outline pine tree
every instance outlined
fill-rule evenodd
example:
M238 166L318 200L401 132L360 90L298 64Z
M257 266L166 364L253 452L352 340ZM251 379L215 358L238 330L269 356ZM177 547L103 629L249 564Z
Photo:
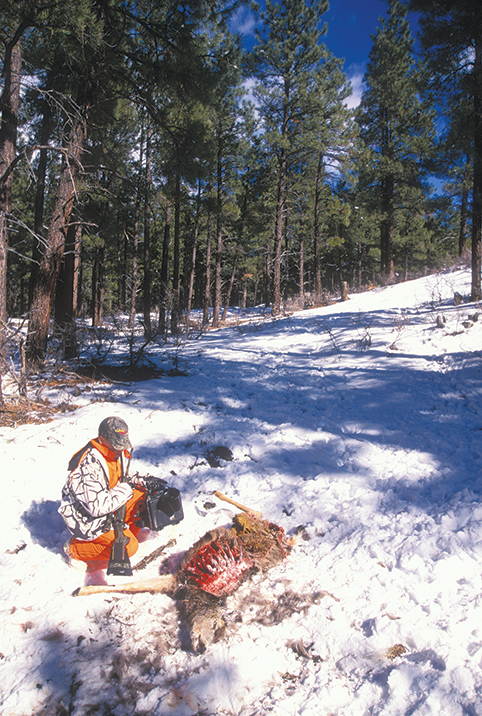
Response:
M469 210L469 197L473 182L474 133L472 103L471 99L463 92L457 92L446 97L441 98L445 107L444 118L446 124L441 136L438 148L437 165L438 175L445 180L444 191L445 195L450 198L455 206L459 205L458 252L459 257L467 252L467 241Z
M235 38L228 36L216 51L218 70L222 80L218 82L211 109L211 114L213 129L213 142L216 158L214 170L216 193L215 265L213 315L213 326L218 327L221 319L222 297L222 272L226 247L225 242L226 227L229 215L235 211L235 178L238 173L239 131L238 123L239 119L240 78L241 50Z
M75 17L65 23L54 36L53 43L56 51L50 54L50 62L62 58L69 71L69 88L73 95L65 100L63 107L64 112L65 130L62 137L62 161L43 252L36 275L32 293L26 354L28 363L33 366L44 361L46 353L50 317L54 299L57 280L60 273L68 228L76 197L77 186L81 172L81 160L87 137L88 114L97 98L102 81L101 66L105 71L103 32L103 23L99 22L95 10L86 0L77 5ZM50 46L48 26L39 26L39 37ZM94 62L97 66L97 73L90 71ZM86 44L90 51L88 60L85 52ZM77 41L77 33L81 39Z
M315 76L319 106L312 119L312 125L304 139L308 152L305 153L308 170L307 177L311 183L310 192L311 196L310 211L312 215L312 238L313 286L315 296L320 297L322 293L322 249L321 245L322 215L327 216L330 212L327 205L332 202L332 192L330 188L334 176L348 176L353 170L353 148L356 142L356 127L353 121L353 113L345 106L345 101L352 91L341 68L342 62L323 48L323 64L319 67Z
M305 122L310 122L319 108L313 75L322 57L320 39L326 28L319 28L322 14L328 9L327 0L285 0L281 5L267 0L265 12L261 13L265 30L264 34L258 33L258 41L253 53L255 73L257 80L256 92L264 122L266 144L276 157L276 201L274 227L274 247L272 293L272 313L277 316L281 309L281 276L282 248L287 205L288 180L290 168L297 159Z
M399 210L406 205L415 206L424 190L425 168L424 161L431 151L433 135L433 121L431 113L422 104L420 94L423 88L423 75L414 62L413 53L413 40L407 18L407 9L396 0L390 0L388 4L388 19L380 18L381 24L374 37L364 80L367 87L363 95L357 118L361 129L361 137L372 152L362 184L366 189L371 191L375 204L381 213L380 230L380 270L383 281L390 282L394 280L394 238Z
M223 5L214 0L196 0L178 7L176 3L154 4L140 0L124 3L107 3L102 0L79 0L74 7L68 2L61 3L52 1L41 6L42 17L35 18L32 47L38 46L32 67L38 68L41 76L54 68L59 68L55 99L64 112L57 113L57 121L62 120L62 127L71 131L62 133L57 125L57 138L63 141L61 152L63 159L56 196L48 198L53 209L33 287L27 353L31 364L42 362L45 357L50 316L57 280L60 273L68 226L77 199L83 147L95 128L107 131L108 123L97 123L102 113L102 107L114 107L119 98L129 98L132 102L145 109L152 125L152 145L156 144L158 131L165 128L165 120L171 109L173 95L182 96L186 103L204 100L215 80L215 74L209 66L212 37L208 26L221 21L215 11L224 12ZM149 215L151 194L143 194L144 222L144 314L149 317L151 256L149 245L151 220ZM24 0L24 7L35 8L39 4ZM92 177L100 168L90 165L88 170ZM143 186L148 187L152 179L149 174ZM178 291L178 270L175 266L174 273ZM183 175L180 170L176 176L177 183ZM175 217L175 226L179 227L178 212ZM59 16L52 15L54 4ZM201 27L204 23L208 29L204 32ZM179 251L175 256L179 266Z
M481 281L482 259L482 31L482 3L478 0L410 0L410 8L420 13L420 35L422 47L434 76L433 87L440 86L446 98L460 94L470 99L471 114L469 121L471 136L467 138L466 155L473 160L472 171L472 300L480 300L482 296Z
M22 49L21 36L19 32L12 34L6 43L3 73L5 79L3 92L1 100L2 118L0 129L0 323L4 324L6 320L6 297L7 293L6 276L8 237L8 216L10 211L12 183L13 175L12 170L16 154L17 130L18 116L20 101L20 84L22 64Z

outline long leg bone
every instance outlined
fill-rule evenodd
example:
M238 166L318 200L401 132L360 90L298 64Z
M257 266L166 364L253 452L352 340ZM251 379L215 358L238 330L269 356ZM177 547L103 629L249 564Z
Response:
M166 575L158 577L127 583L123 585L114 586L110 585L89 585L78 588L74 591L73 596L86 596L98 593L139 593L143 592L158 593L171 593L175 586L175 577L172 575Z
M262 518L262 513L260 512L245 506L233 500L222 493L218 491L215 491L214 494L217 498L230 504L247 513L250 513L254 515L259 518Z

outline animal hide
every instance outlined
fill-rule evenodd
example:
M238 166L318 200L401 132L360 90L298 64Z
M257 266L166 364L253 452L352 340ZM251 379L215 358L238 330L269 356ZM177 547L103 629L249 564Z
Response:
M251 513L243 513L235 516L231 527L222 527L209 531L186 552L177 569L175 574L125 585L121 587L83 587L76 592L79 596L104 591L118 591L131 593L141 591L161 592L169 594L177 601L183 622L188 629L191 648L201 654L208 646L222 638L227 626L223 614L226 609L226 601L246 579L255 573L263 573L285 559L298 539L286 538L283 528Z
M273 523L256 517L252 514L243 513L235 516L231 528L220 527L207 533L186 553L177 570L178 588L175 595L179 602L180 610L185 622L189 626L190 638L193 649L200 654L208 646L222 637L226 627L223 615L227 597L233 593L247 578L256 572L264 572L282 561L292 549L294 541L285 537L284 529Z

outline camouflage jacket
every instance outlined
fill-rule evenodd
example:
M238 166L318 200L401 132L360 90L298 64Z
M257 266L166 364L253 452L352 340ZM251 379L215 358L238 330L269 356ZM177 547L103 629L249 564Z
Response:
M74 456L69 465L71 471L63 488L61 503L59 511L73 537L90 541L112 528L112 521L113 513L128 501L133 493L131 486L124 482L118 482L114 487L110 488L109 483L109 467L106 459L91 442L85 448ZM125 460L123 455L120 460Z

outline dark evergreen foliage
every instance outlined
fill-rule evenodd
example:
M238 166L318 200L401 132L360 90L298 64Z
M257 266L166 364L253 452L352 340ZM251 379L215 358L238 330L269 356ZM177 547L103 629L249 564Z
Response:
M324 46L326 0L269 0L259 18L258 42L252 53L243 53L240 39L229 32L229 19L238 4L215 0L191 0L183 4L145 0L44 0L0 0L0 54L3 73L0 138L0 332L8 316L29 316L28 357L31 364L44 361L50 333L60 327L64 358L76 355L75 322L82 316L101 326L105 315L127 314L131 330L138 315L147 339L188 330L195 308L203 311L202 326L224 322L229 305L248 306L264 302L276 316L288 307L317 305L338 295L343 282L357 290L376 282L406 278L435 268L467 249L465 237L472 227L473 297L480 297L481 67L480 2L413 0L411 7L420 13L423 59L431 65L429 75L417 60L404 5L391 0L373 39L362 102L356 114L346 106L350 92L341 61ZM429 175L446 182L446 198L431 196ZM435 154L433 143L435 112L444 117ZM5 340L0 335L0 363Z
M471 243L472 261L472 300L478 300L482 297L481 282L482 256L482 31L482 3L478 0L411 0L410 7L420 13L421 42L423 51L433 74L432 89L443 109L447 109L450 126L444 148L445 152L457 151L462 168L459 172L459 184L462 197L460 234L464 232L465 215L467 211L465 194L468 190L468 175L471 174L472 206L472 239ZM459 244L463 243L462 235Z

